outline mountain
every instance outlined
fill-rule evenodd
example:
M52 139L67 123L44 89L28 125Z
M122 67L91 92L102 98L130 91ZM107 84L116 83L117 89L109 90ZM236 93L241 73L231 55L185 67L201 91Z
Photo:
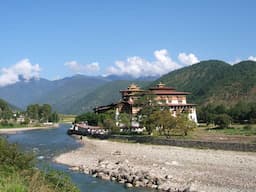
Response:
M37 100L34 101L37 103L47 103L51 105L52 105L53 109L54 109L61 113L68 113L70 109L65 106L68 105L74 102L75 101L79 100L95 89L99 86L103 85L109 81L103 78L97 77L91 77L80 75L75 75L77 76L70 77L55 81L52 82L54 89L49 92L43 97L41 97Z
M20 109L19 108L15 106L0 98L0 113L2 110L9 109L12 111L20 111Z
M109 75L104 78L111 80L112 81L119 80L134 81L153 81L159 78L161 76L145 76L139 77L137 78L130 75Z
M45 80L47 79L32 80L28 82L22 81L15 84L0 88L0 97L13 104L19 107L24 109L28 105L34 103L47 103L52 105L55 110L62 112L61 108L68 103L73 100L77 100L81 98L99 86L109 81L105 79L98 77L89 77L81 75L77 75L75 76L66 78L58 80L53 81Z
M91 77L82 75L78 75L54 81L50 81L46 79L32 80L28 82L23 80L15 84L4 87L0 87L0 97L15 106L25 109L27 105L35 103L43 104L48 103L52 105L53 109L61 113L77 114L91 110L95 107L101 105L105 105L116 102L120 99L120 95L119 91L128 87L132 83L136 83L144 89L155 85L161 82L169 86L175 87L179 91L187 91L192 93L188 98L188 102L200 105L204 105L208 103L233 105L240 101L256 101L256 62L252 61L243 61L234 65L229 64L218 60L203 61L193 65L176 70L169 73L154 81L138 81L137 79L121 80L112 80L118 77Z
M119 101L121 97L120 90L125 89L132 83L136 83L138 85L142 87L144 87L150 83L151 82L145 81L132 81L122 80L118 80L116 81L112 81L97 88L93 91L84 97L79 100L75 101L77 102L70 103L65 107L70 110L68 111L73 114L78 114L89 111L92 111L94 107L98 106L111 104Z
M42 79L36 80L34 79L28 82L24 81L22 81L8 86L2 87L0 87L0 97L12 104L15 105L20 108L25 108L28 104L32 103L38 99L39 98L45 97L45 93L47 93L51 90L53 90L53 85L50 80Z
M69 114L77 114L88 111L92 110L96 106L101 105L105 105L113 102L117 102L120 98L120 89L125 89L133 82L137 83L142 86L146 85L150 81L140 81L132 80L134 81L124 80L111 80L106 77L93 77L81 75L74 76L58 80L52 81L44 79L34 79L28 82L24 81L21 81L15 84L4 87L0 87L0 97L24 110L27 105L36 103L41 104L47 103L51 105L53 109L60 113Z
M255 101L256 97L256 62L252 61L245 61L238 63L233 66L229 64L222 61L214 60L207 61L203 61L188 67L173 71L161 77L151 84L151 86L155 85L160 82L164 83L168 86L174 87L178 90L183 91L187 91L192 93L188 98L189 102L199 104L205 104L209 103L231 105L235 104L240 101Z

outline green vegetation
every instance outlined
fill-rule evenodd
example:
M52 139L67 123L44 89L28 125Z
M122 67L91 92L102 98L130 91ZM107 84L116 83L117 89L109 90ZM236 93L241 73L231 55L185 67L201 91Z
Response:
M234 65L230 65L222 61L214 60L209 60L170 72L152 83L148 82L130 81L110 81L103 78L97 78L81 76L77 76L51 82L43 79L36 81L32 81L28 83L20 82L15 85L0 88L0 97L9 99L8 101L20 107L25 107L29 103L36 101L39 103L47 103L51 105L53 109L59 112L69 114L79 114L90 111L97 106L109 104L118 101L120 97L119 90L124 89L132 82L138 84L143 88L154 86L160 82L164 83L168 86L173 86L179 91L187 91L193 93L188 96L188 101L202 106L209 104L213 104L218 105L223 104L228 107L233 106L242 101L252 102L256 100L256 62L252 61L244 61Z
M41 171L35 168L34 169L35 162L34 158L32 154L20 152L15 144L10 144L4 139L0 137L0 191L3 192L78 192L79 190L73 185L68 177L64 173L48 169Z
M110 110L104 113L97 114L90 112L85 113L76 117L75 122L86 122L90 125L103 127L108 130L112 133L120 133L121 129L126 131L121 134L126 133L130 134L132 129L132 119L136 119L139 121L141 126L146 128L146 132L151 135L154 133L156 135L169 137L172 135L180 135L187 136L189 132L196 128L196 124L188 119L187 114L177 114L177 117L173 117L173 115L168 110L157 108L152 108L152 113L148 113L148 110L141 110L137 117L132 117L130 114L124 113L119 114L118 119L116 119L115 112L114 110Z
M51 104L52 108L60 113L70 114L69 110L72 105L77 101L81 99L86 95L91 92L96 88L108 82L106 79L98 77L91 77L80 75L75 76L53 81L51 81L41 78L38 80L32 80L28 82L21 81L11 86L0 87L0 97L17 106L22 109L25 109L27 105L33 103L37 103L41 104L46 103ZM77 107L82 107L81 105Z
M76 121L75 120L76 115L69 115L63 114L59 114L59 118L61 123L68 123Z
M0 100L0 128L10 128L14 127L16 128L23 127L27 127L28 125L33 126L41 126L43 122L44 123L51 122L55 123L59 121L59 116L56 112L52 112L52 108L49 104L45 104L41 105L37 104L29 105L27 108L27 110L22 112L18 111L13 111L8 103L1 99Z
M57 113L56 112L52 112L52 107L48 104L38 105L40 104L35 104L27 106L27 111L26 109L27 118L28 116L31 120L39 122L57 122L59 121L59 117Z
M101 86L96 88L95 90L78 100L72 103L72 105L68 105L68 112L74 114L79 114L91 111L97 106L107 105L113 103L115 103L120 100L121 96L120 94L120 90L127 88L131 83L135 83L142 87L147 85L150 82L136 81L132 81L119 80L115 81L112 81L105 84Z
M197 124L188 119L188 117L186 113L182 114L183 113L177 114L177 117L173 117L169 110L155 110L154 112L149 115L142 114L143 118L141 119L143 126L145 126L147 131L149 134L156 133L160 135L164 135L168 137L172 135L180 135L187 136L189 132L195 129Z
M248 136L256 136L256 125L254 124L243 124L245 125L239 124L233 124L229 127L223 128L217 127L213 125L212 126L210 125L205 128L205 132L210 131L212 132L210 133L216 133L225 135Z
M168 86L174 86L177 90L182 91L187 91L192 93L188 98L189 102L198 104L200 106L204 106L211 103L217 105L223 104L228 107L233 106L242 101L252 102L256 100L256 96L255 92L256 88L256 62L252 61L244 61L234 65L233 66L221 61L215 60L211 60L207 61L203 61L197 64L177 70L176 70L165 75L151 84L150 86L154 86L160 82L164 83Z
M103 127L113 133L116 133L120 131L119 127L117 127L115 119L115 111L111 110L110 110L105 113L95 114L97 113L89 112L85 113L76 117L75 119L75 123L82 122L86 122L90 125L95 126L99 126Z
M10 107L7 102L3 101L5 100L0 99L0 119L7 120L11 118L12 116L12 111Z
M221 128L231 127L232 123L247 124L254 124L256 121L256 103L254 102L249 102L251 103L245 102L239 102L235 105L230 107L226 107L224 104L218 105L209 104L207 105L202 107L198 107L198 118L199 122L204 122L208 124L214 124Z

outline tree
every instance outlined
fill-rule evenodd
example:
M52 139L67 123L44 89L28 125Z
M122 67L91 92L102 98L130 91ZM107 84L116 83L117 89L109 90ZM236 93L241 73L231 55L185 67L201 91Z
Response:
M190 120L188 117L189 116L185 113L181 114L180 114L176 117L177 119L176 128L180 130L183 134L183 136L187 136L190 131L194 130L197 126L195 122Z
M52 113L52 109L51 105L47 104L40 105L38 104L30 104L32 105L28 105L26 111L27 117L36 121L45 122L49 122L47 121L54 122L58 122L59 120L58 114L56 112Z
M250 106L250 111L248 115L249 121L251 123L256 123L256 103L252 103L248 106Z
M59 116L57 112L53 112L50 117L49 120L49 122L52 122L57 123L59 120Z
M216 125L220 128L225 128L229 127L229 126L231 123L231 117L229 115L225 114L219 114L221 115L217 115L214 120L215 125Z
M221 105L216 106L214 110L214 113L217 114L223 114L227 112L227 110L225 106L226 105L221 104Z
M98 126L104 127L104 128L109 130L109 132L116 133L120 132L120 128L117 126L115 110L110 110L103 113L96 114L98 119Z
M99 118L98 114L92 112L88 112L86 113L85 113L76 117L75 119L75 123L82 122L87 122L89 125L96 126L98 125Z
M0 99L0 119L8 120L9 119L12 117L12 111L9 106L4 100Z
M231 108L229 113L231 117L232 117L235 122L244 123L244 122L249 120L248 113L249 115L250 109L250 108L248 104L244 102L240 102L235 105L235 106Z
M163 134L168 137L170 136L172 131L176 126L176 118L171 114L169 110L156 110L158 111L154 111L149 117L147 122L150 129L157 129L159 132L161 136Z
M48 104L42 104L44 105L40 106L39 111L39 116L40 122L45 122L49 121L49 119L51 115L51 110L52 112L51 106Z
M168 137L170 136L172 132L177 126L177 121L176 117L173 116L169 110L164 110L161 112L162 118L160 119L164 122L162 122L164 134Z
M151 115L160 110L160 107L156 104L155 97L156 96L151 95L147 95L142 97L135 101L135 106L140 107L142 107L141 108L137 115L137 118L140 124L141 125L147 129L148 134L152 134L153 130L155 130L157 126L156 123L154 115Z
M127 113L120 113L119 116L119 125L123 125L121 126L128 128L130 131L131 127L132 122L130 121L132 121L131 116L131 115Z
M26 112L29 118L33 119L34 120L39 120L39 108L40 108L38 104L31 104L33 105L28 105L27 108Z

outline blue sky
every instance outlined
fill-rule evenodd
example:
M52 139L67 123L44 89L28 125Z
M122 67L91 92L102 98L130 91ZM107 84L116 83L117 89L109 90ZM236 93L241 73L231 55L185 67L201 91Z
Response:
M240 60L255 59L256 55L256 1L252 0L131 0L127 1L113 0L104 1L94 0L89 1L83 0L62 1L54 0L0 0L0 86L17 81L17 74L22 75L27 79L36 76L52 79L61 78L79 73L90 75L115 74L130 74L135 76L150 75L160 75L183 66L189 65L201 60L218 59L233 63Z

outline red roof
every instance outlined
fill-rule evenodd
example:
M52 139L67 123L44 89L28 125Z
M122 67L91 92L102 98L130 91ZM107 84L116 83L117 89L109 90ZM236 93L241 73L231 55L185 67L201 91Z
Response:
M151 90L171 90L175 91L176 89L172 87L152 87L148 89Z
M188 92L184 92L172 91L165 91L159 90L156 90L152 91L154 94L159 95L185 95L192 94Z

